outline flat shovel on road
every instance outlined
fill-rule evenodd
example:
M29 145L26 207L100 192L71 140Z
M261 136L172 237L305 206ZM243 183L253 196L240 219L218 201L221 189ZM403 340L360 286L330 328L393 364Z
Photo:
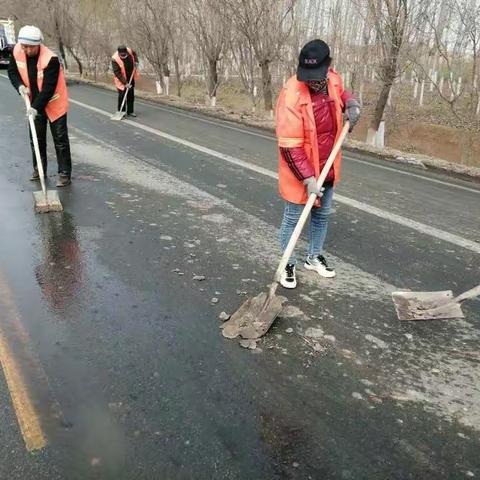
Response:
M62 205L58 196L58 192L54 190L47 190L46 188L45 175L40 153L37 134L33 115L29 115L28 117L32 139L33 140L35 156L37 168L40 178L41 186L42 190L37 192L33 192L35 211L38 213L45 213L59 211L63 211ZM24 95L25 104L28 112L30 106L30 101L28 95Z
M121 121L125 116L126 115L126 111L124 111L125 104L132 82L136 69L134 68L130 77L129 81L126 86L124 96L121 105L120 110L111 116L111 120L117 121Z
M461 302L465 300L480 296L480 285L479 285L455 297L452 291L424 292L392 292L392 298L399 320L431 320L442 319L465 318L461 308Z
M235 338L239 336L245 339L257 339L263 336L268 330L282 310L286 298L275 295L282 274L294 249L313 206L318 196L312 193L309 198L291 237L274 276L274 281L270 286L268 292L264 292L252 298L247 299L228 321L222 325L224 338ZM321 189L328 174L350 128L350 124L347 120L340 135L317 181L318 188Z

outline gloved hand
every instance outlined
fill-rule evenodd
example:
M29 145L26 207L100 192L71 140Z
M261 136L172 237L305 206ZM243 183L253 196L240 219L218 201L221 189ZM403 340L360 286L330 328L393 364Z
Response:
M353 132L352 131L354 127L358 122L360 117L360 105L358 101L352 98L347 100L346 105L346 116L350 123L350 127L349 132Z
M34 119L38 114L38 112L35 108L29 107L27 110L26 116L28 117L32 116Z
M303 180L304 185L306 185L307 189L308 197L312 194L316 194L319 198L323 196L324 186L320 189L318 189L317 183L315 178L316 177L312 176Z
M29 88L24 85L21 85L18 89L19 94L23 97L27 96L31 93L30 92Z

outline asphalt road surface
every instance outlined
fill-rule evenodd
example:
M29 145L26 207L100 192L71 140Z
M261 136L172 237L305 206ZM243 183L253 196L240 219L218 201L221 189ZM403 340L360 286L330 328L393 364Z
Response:
M325 280L299 267L299 289L285 293L289 304L254 351L221 337L219 314L234 312L248 296L265 291L279 260L278 231L283 207L277 193L275 141L268 132L137 100L138 119L114 122L108 118L117 105L114 92L72 84L69 120L74 166L73 185L60 193L65 213L35 215L31 192L39 187L28 181L31 165L26 120L21 101L3 75L0 79L0 231L0 425L0 478L5 480L146 479L480 479L480 301L464 303L465 319L425 322L399 322L389 295L395 289L464 291L480 282L480 184L468 179L346 152L342 180L337 190L325 253L338 270L335 280ZM56 162L50 138L49 184L54 189Z

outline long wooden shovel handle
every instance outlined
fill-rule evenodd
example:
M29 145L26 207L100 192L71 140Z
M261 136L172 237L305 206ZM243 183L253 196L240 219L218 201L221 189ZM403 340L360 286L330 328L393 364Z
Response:
M283 255L274 277L274 282L279 282L281 275L284 270L300 236L306 221L317 198L317 195L311 193L296 226ZM317 182L318 189L321 189L329 172L350 128L350 124L348 120L344 126L340 135L322 170Z
M454 298L451 302L454 303L459 303L465 300L473 298L480 296L480 285L477 286L461 294Z
M35 125L33 115L28 115L29 124L34 147L37 169L40 177L41 187L44 194L45 198L47 198L47 193L45 181L45 176L38 142L38 138ZM28 95L24 95L24 98L27 111L31 106L30 101Z

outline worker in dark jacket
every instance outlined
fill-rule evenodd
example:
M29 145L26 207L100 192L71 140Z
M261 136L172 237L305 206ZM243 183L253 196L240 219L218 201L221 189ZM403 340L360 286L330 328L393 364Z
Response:
M120 111L122 107L122 103L125 95L127 95L126 104L126 111L128 116L136 117L134 110L134 92L135 82L139 77L137 66L138 62L137 53L123 45L118 47L117 51L112 57L112 68L114 76L114 80L118 93L118 106L117 110Z
M8 70L8 74L12 84L22 97L28 97L31 105L27 115L33 115L39 145L40 155L45 176L47 171L47 144L46 140L47 122L49 122L57 157L59 176L57 186L62 187L71 184L71 174L72 166L67 124L68 94L62 67L57 56L50 50L42 44L43 37L41 31L35 26L25 26L19 30L18 42L13 51ZM30 131L30 139L33 157L33 164L34 168L31 180L39 180L39 173L37 167L32 137Z

